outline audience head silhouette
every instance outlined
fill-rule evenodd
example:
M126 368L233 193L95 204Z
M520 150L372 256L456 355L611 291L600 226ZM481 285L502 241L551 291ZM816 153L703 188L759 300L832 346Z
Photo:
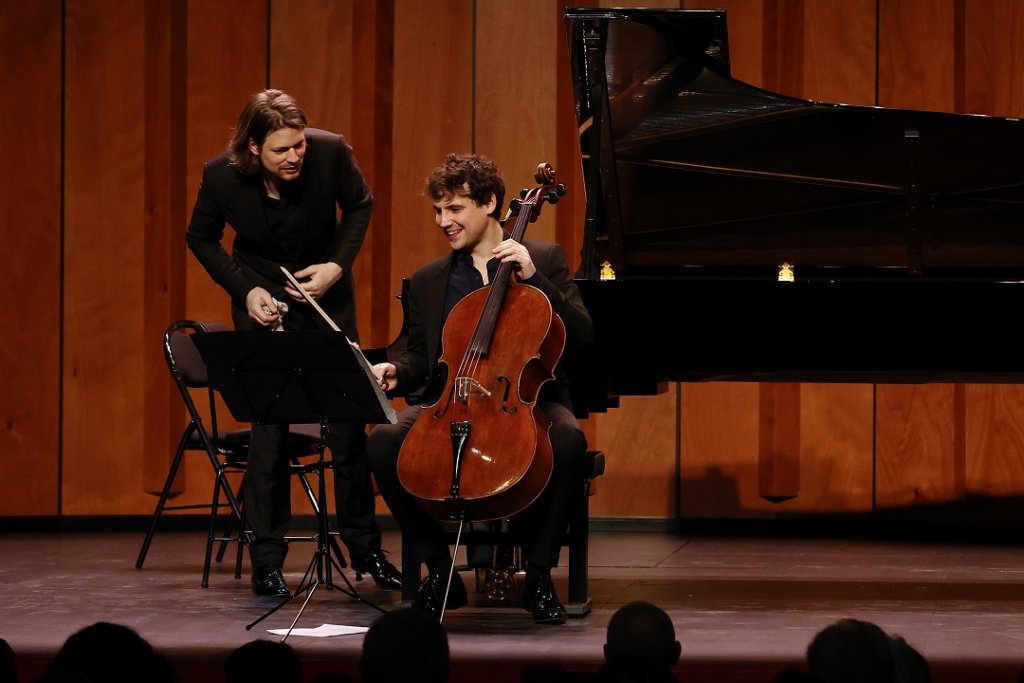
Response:
M91 683L136 683L141 680L155 683L171 683L175 678L169 662L156 652L147 641L129 627L107 622L98 622L80 630L69 636L55 657L42 681L73 681L82 680Z
M894 664L894 683L931 683L930 667L923 655L900 636L890 636L890 643Z
M0 638L0 683L17 683L18 678L17 674L16 659L12 648L6 640Z
M826 627L817 633L807 648L806 657L809 672L826 683L892 683L894 679L894 660L888 634L876 624L856 619L844 618Z
M646 601L637 601L625 605L617 610L609 621L604 649L605 663L604 671L627 673L637 680L651 680L664 679L670 676L671 667L678 662L682 647L676 638L674 627L670 617L663 609Z
M440 622L424 611L413 608L400 608L384 614L373 623L365 635L360 663L362 683L443 683L448 680L450 673L449 647L446 633Z
M302 664L292 647L284 642L257 639L238 647L231 653L225 662L226 683L302 683L304 673Z

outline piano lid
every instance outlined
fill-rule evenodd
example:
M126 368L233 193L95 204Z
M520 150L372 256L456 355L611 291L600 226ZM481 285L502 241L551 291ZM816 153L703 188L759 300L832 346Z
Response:
M662 276L731 276L776 278L781 263L795 264L797 277L967 277L1024 279L1024 120L838 104L790 98L743 83L730 75L725 11L569 8L565 14L588 199L581 278L595 279L602 261L608 260L619 278Z

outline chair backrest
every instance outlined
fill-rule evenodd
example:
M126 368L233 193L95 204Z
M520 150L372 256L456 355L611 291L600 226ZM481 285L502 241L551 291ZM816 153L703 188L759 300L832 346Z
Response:
M224 323L214 322L202 323L190 320L180 320L171 324L164 333L164 348L165 358L172 375L190 388L206 388L208 384L207 367L191 338L192 334L228 330Z
M193 342L192 335L210 332L226 331L230 329L222 322L199 322L191 320L180 320L173 323L164 331L164 352L166 362L193 421L200 430L202 419L188 389L206 389L210 419L210 430L213 435L218 435L215 394L209 383L206 363Z

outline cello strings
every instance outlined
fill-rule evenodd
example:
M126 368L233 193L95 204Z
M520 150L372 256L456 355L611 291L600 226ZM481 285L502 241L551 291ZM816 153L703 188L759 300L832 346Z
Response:
M502 263L496 274L472 339L460 363L454 382L455 399L462 403L467 403L475 385L486 391L475 377L485 350L490 350L498 319L512 276L512 264ZM515 227L510 237L521 244L525 232L525 228L532 214L532 207L536 205L535 197L537 190L535 189L524 198L517 214ZM502 283L501 287L494 287L495 283Z

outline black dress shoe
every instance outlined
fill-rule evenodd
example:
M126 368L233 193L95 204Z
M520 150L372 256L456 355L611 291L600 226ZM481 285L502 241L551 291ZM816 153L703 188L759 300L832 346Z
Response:
M266 597L279 597L286 598L291 596L290 591L285 581L280 568L273 566L269 566L254 571L251 578L253 591L256 595Z
M445 610L457 609L468 604L467 592L458 571L453 573L446 605L444 601L447 572L443 574L430 574L424 580L420 588L416 599L413 603L413 607L440 618L443 604Z
M352 567L356 574L356 579L361 580L363 574L368 574L372 576L377 586L384 589L397 591L402 590L402 576L398 569L387 560L382 551L378 550L370 552L361 559L352 558Z
M523 599L524 608L531 613L534 623L558 625L567 622L567 612L557 596L549 573L543 572L532 575L528 572L524 588Z

